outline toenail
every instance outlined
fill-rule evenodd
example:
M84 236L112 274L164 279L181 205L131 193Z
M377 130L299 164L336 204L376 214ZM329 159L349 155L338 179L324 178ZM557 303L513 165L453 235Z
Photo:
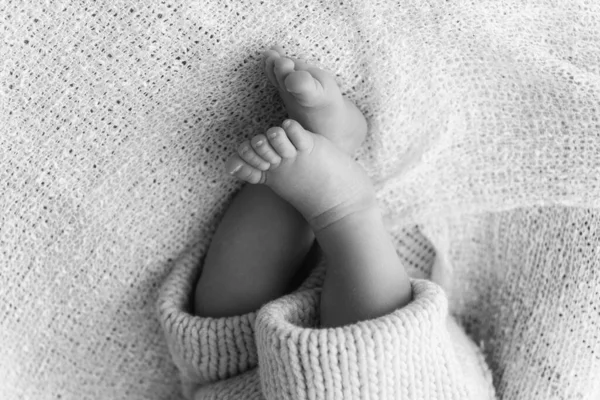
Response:
M232 175L234 174L241 169L242 165L238 165L234 170L230 171L231 176Z
M286 120L282 123L282 127L286 128L290 126L291 122L290 120Z
M262 140L258 140L255 144L257 145L255 146L261 146L264 142Z
M277 135L277 131L272 131L268 133L269 138L275 138Z

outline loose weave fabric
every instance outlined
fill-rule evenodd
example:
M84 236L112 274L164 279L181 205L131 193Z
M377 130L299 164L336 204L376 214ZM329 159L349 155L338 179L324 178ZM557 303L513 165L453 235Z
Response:
M289 313L308 316L320 289L313 287L273 303L251 316L239 316L229 332L236 332L238 354L223 359L218 375L206 377L174 347L174 331L186 343L207 340L195 326L209 323L189 315L189 301L215 227L241 183L223 174L223 163L240 142L285 119L285 109L261 70L260 53L276 42L335 74L343 91L367 116L370 133L356 158L374 180L388 226L410 275L438 299L440 319L446 297L450 325L439 333L448 344L441 353L462 358L454 337L471 338L463 347L473 361L481 351L499 399L596 399L600 397L600 126L600 3L593 1L355 1L151 1L48 1L40 2L2 1L0 12L0 399L171 399L196 394L210 398L201 382L237 391L239 398L260 398L286 382L268 366L287 358L260 347L283 335ZM192 356L198 359L226 350L213 340ZM469 386L459 375L435 376L450 387ZM440 360L427 359L406 364L408 375ZM388 337L398 344L415 332ZM249 330L258 321L270 329ZM379 393L378 385L363 383Z

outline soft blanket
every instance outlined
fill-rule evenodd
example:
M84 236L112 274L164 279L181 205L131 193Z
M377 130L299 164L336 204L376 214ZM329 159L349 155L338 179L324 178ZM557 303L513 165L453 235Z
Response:
M485 354L500 399L598 398L600 367L600 273L600 217L600 3L595 1L513 0L491 1L262 1L165 1L0 2L0 396L4 399L147 399L178 398L181 363L171 357L155 307L160 287L172 269L185 264L189 281L197 278L213 230L240 183L222 174L222 163L239 142L285 118L285 110L260 68L260 51L277 42L334 72L345 94L357 103L369 120L368 140L356 156L378 186L378 198L412 277L431 277L448 294L450 310ZM171 292L161 291L162 305Z

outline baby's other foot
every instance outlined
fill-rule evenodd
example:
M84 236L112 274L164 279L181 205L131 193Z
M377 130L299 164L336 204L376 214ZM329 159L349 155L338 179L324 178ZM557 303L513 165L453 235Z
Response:
M305 60L288 57L280 46L274 46L263 54L265 73L272 84L277 87L284 102L290 118L297 120L302 126L311 131L325 136L350 155L358 149L364 140L367 132L367 125L366 120L356 105L343 96L332 74L307 63Z
M238 178L254 184L265 184L273 189L276 193L295 207L307 220L315 233L350 214L376 206L374 190L368 177L362 168L346 153L333 144L325 135L321 136L305 130L299 123L293 120L285 120L281 127L271 127L265 135L257 135L249 141L243 143L236 154L231 157L226 164L226 170Z

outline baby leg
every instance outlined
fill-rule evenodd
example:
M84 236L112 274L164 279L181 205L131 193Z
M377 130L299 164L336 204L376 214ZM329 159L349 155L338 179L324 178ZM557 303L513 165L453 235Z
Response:
M314 235L310 227L297 210L266 186L256 186L248 185L239 192L224 216L212 240L195 293L195 314L208 317L222 317L242 314L257 309L263 304L280 296L294 288L293 276L302 276L303 270L299 271L314 240ZM357 149L365 138L367 126L366 121L355 105L343 97L333 77L328 73L305 62L288 58L280 47L275 47L265 52L263 62L267 77L278 90L289 113L316 132L324 135L345 151L352 152ZM252 143L245 143L240 150L249 151L260 138L255 138Z
M301 265L314 240L314 235L299 212L294 209L290 204L273 193L271 189L262 185L247 185L237 195L226 212L213 238L206 257L201 277L196 288L195 299L195 314L206 317L222 317L239 315L256 310L263 304L286 293L294 275Z
M296 208L309 223L327 259L327 271L321 299L321 327L334 327L379 317L407 304L412 297L409 279L398 257L390 237L385 228L376 202L374 190L367 175L357 163L328 139L305 130L296 121L286 120L281 128L275 127L267 131L268 142L261 134L260 144L255 151L236 154L229 159L226 166L228 172L250 183L267 185Z

